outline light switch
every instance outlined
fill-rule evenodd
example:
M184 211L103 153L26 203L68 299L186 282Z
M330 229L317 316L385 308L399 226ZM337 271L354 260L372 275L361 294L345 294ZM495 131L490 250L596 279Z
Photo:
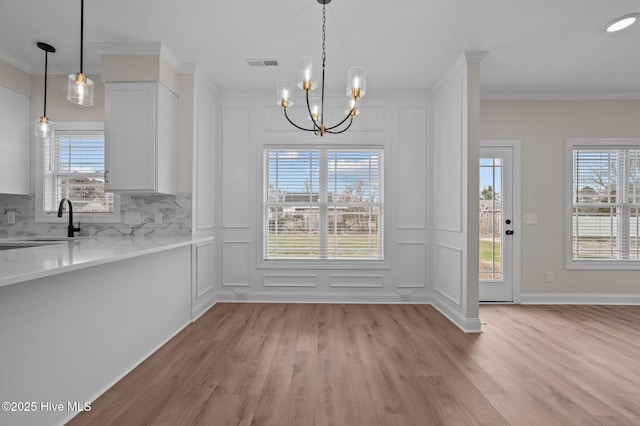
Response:
M523 219L523 223L526 224L537 224L537 214L533 213L525 213Z

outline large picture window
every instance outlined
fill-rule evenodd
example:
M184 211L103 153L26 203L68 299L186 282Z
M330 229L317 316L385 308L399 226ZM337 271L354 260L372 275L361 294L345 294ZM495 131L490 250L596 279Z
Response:
M382 148L368 149L300 149L272 147L264 149L264 259L352 259L383 260L383 152Z
M627 266L631 265L640 266L639 224L640 220L640 141L570 141L572 174L571 183L571 262L578 265L597 265L601 267L609 264Z

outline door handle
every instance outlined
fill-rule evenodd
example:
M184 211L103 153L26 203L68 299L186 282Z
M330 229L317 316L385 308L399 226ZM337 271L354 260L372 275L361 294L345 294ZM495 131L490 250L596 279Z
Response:
M514 233L514 231L512 230L506 230L506 235L513 235Z

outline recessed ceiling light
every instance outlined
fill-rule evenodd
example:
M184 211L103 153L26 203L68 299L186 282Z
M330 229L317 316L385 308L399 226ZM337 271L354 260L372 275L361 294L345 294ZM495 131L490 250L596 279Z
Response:
M621 17L616 19L608 25L606 31L609 32L616 32L627 28L636 22L636 21L640 15L639 13L633 13Z

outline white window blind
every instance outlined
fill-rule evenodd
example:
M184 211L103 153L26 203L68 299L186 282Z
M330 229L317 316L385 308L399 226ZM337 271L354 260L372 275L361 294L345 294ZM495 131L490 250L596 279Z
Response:
M264 157L264 259L360 259L383 260L383 149L310 149L266 148Z
M57 212L59 203L62 198L68 198L73 202L74 212L85 213L114 213L114 194L104 192L104 137L102 131L93 131L71 132L57 131L54 140L44 140L43 160L44 170L44 214Z
M640 147L635 148L600 146L574 146L572 160L572 226L571 235L573 260L604 261L640 261L639 233L640 213Z

